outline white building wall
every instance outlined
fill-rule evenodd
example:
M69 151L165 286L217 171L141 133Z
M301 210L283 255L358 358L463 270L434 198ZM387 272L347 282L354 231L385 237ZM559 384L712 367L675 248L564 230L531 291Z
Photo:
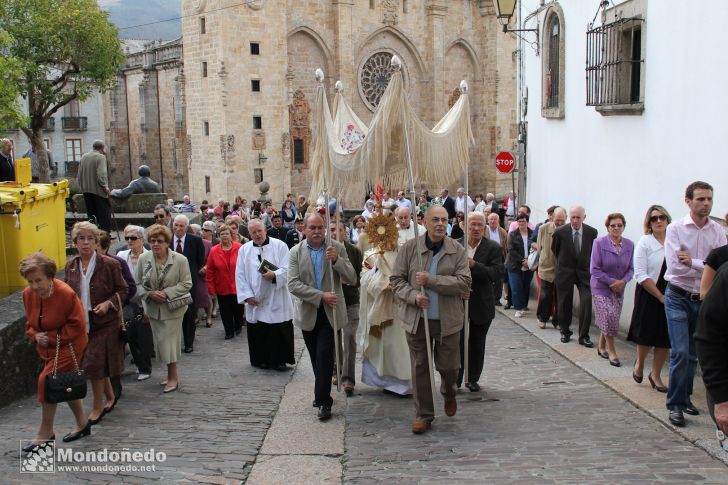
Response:
M674 218L685 216L684 189L692 181L703 180L713 185L715 201L712 215L722 218L728 209L728 178L727 174L728 132L725 111L728 106L728 66L725 62L725 47L722 38L728 13L728 1L710 0L694 5L676 0L648 0L642 42L645 43L645 108L642 115L603 116L592 107L586 106L586 31L600 3L595 0L560 0L564 14L565 46L565 119L545 119L541 115L541 57L525 46L525 84L529 92L528 127L528 166L527 197L537 219L544 219L546 207L557 204L567 207L578 203L586 207L586 221L605 236L604 217L611 212L622 212L627 220L625 236L636 242L642 234L642 222L647 208L654 203L664 205ZM522 0L523 18L538 8L539 0ZM623 313L623 323L629 321L632 305L628 302ZM539 30L543 28L544 17L542 12L538 17ZM626 290L631 300L633 283ZM537 24L535 19L526 25L531 28Z

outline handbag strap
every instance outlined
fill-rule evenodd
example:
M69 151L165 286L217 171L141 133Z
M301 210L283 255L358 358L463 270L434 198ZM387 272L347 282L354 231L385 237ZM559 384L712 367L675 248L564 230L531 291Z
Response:
M122 309L123 309L122 301L118 292L115 293L115 294L117 298L118 306L119 323L122 328L126 327L125 326L124 318Z
M55 376L57 375L58 358L60 351L60 346L61 334L60 330L57 330L57 335L56 352L54 358L54 362L52 375ZM75 369L78 372L80 372L80 367L78 363L74 348L71 342L67 343L74 363Z

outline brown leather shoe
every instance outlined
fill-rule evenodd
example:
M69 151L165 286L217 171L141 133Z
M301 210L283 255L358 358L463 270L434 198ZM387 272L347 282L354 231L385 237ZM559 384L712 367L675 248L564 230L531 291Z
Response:
M416 419L412 427L412 432L416 434L421 434L428 430L431 426L431 422L419 419Z
M455 415L457 410L457 403L456 399L453 399L449 401L445 401L444 409L446 414L446 415L450 417Z

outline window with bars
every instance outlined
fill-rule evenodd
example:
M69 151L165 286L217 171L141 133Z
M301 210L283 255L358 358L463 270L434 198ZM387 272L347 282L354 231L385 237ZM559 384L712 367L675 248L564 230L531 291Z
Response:
M554 108L559 106L559 95L560 73L559 56L560 52L560 25L558 16L553 15L549 29L549 44L547 65L546 80L545 107L550 108Z
M587 63L586 68L587 96L586 105L595 107L600 111L621 106L625 107L624 114L640 114L644 108L643 81L644 66L645 62L642 37L643 27L643 19L634 17L620 19L587 31Z

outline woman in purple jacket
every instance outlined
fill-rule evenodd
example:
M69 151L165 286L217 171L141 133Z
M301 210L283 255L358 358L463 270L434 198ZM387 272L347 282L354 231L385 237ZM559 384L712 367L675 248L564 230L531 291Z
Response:
M626 222L624 216L620 213L612 213L607 216L605 224L608 231L608 235L596 239L593 244L590 269L591 275L590 284L595 311L595 321L601 332L598 348L598 354L609 361L612 366L619 367L621 364L617 356L614 341L619 329L619 322L622 309L625 285L633 278L633 261L634 245L632 241L622 237ZM606 344L607 350L603 350Z

